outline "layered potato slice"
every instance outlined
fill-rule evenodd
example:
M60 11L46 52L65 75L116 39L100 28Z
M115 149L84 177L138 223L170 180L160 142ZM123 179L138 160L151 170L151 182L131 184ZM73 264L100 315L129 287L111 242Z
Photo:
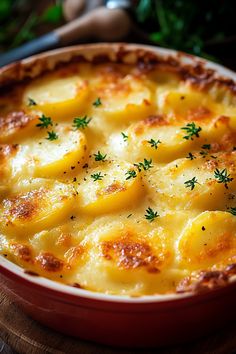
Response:
M167 87L168 88L163 87L157 88L157 104L160 112L166 114L167 116L174 117L178 120L186 119L200 121L203 119L212 117L212 112L215 107L215 103L210 97L210 96L203 93L192 90L182 85L178 90L171 90Z
M235 102L231 95L227 92L218 90L213 87L208 93L195 90L188 85L184 84L180 84L170 89L169 85L159 86L156 91L156 99L159 113L165 115L174 121L194 121L200 125L205 122L210 122L211 120L221 116L228 117L228 122L231 128L235 131L236 129L236 113Z
M75 202L76 195L72 186L71 186L55 181L43 179L32 179L21 182L8 196L1 201L0 208L0 231L4 234L10 235L14 237L18 236L27 239L29 235L33 234L38 231L52 227L59 223L72 212Z
M236 136L232 130L229 123L229 117L220 116L210 121L206 121L199 126L198 123L183 121L181 126L178 122L174 122L165 116L157 114L149 116L145 119L131 125L123 132L118 132L111 135L108 141L108 145L114 155L127 160L151 157L155 162L162 163L168 163L178 158L186 156L191 152L200 151L205 144L214 144L214 151L230 149L232 150L234 145L236 145ZM192 129L197 133L191 136L187 131L193 131ZM125 134L125 140L123 134Z
M222 153L214 154L215 158L209 157L205 157L199 154L192 160L185 158L174 161L163 167L153 169L149 179L150 194L156 195L154 199L165 208L170 208L196 210L202 211L207 209L210 210L225 210L233 205L236 194L236 152L230 153ZM218 175L227 176L231 180L227 183L222 183L220 178L215 178L218 170Z
M141 197L143 190L141 175L135 172L135 166L123 161L103 161L99 166L89 170L89 173L79 185L78 190L78 198L79 202L78 207L83 213L87 213L93 215L97 215L107 213L126 208L136 203ZM134 171L137 176L129 178L128 171Z
M11 162L18 150L18 146L17 145L7 144L0 144L0 200L1 200L5 193L7 191L10 189L12 182L12 175Z
M118 156L128 159L132 156L133 159L141 159L149 157L158 162L169 162L175 159L186 155L188 151L195 150L203 140L200 136L193 140L187 140L183 138L185 134L179 125L170 124L163 116L157 115L153 116L150 116L146 119L132 125L124 132L128 137L125 144L121 135L119 135L120 144L115 143L115 138L117 141L117 135L112 136L110 139L110 146Z
M86 229L86 236L80 244L86 252L86 256L80 256L80 261L72 267L69 277L71 284L78 284L83 288L94 290L111 294L130 294L134 295L160 293L164 292L174 285L174 279L180 279L184 272L173 271L173 254L168 246L169 240L173 235L171 230L164 230L161 226L166 222L161 220L159 227L159 220L151 226L144 219L138 223L127 220L122 220L116 217L105 217L95 221L91 226Z
M18 178L22 173L27 176L42 177L50 178L61 177L59 178L65 177L76 172L83 162L86 153L87 143L84 133L79 130L74 130L72 125L65 124L61 124L55 127L55 132L57 136L55 140L48 140L48 132L53 129L41 129L37 128L34 138L29 137L21 141L18 147L18 151L12 162L13 175Z
M23 102L29 111L37 111L42 112L56 120L60 120L74 117L81 114L85 111L87 105L89 94L89 90L88 83L77 74L75 75L69 74L64 77L59 77L52 74L48 74L41 78L35 80L26 87L23 98Z
M207 268L216 267L222 267L235 262L236 250L236 217L227 212L219 211L205 211L193 219L188 222L178 242L178 248L181 266L189 268L201 270Z
M91 85L92 86L94 101L98 96L101 101L100 105L94 108L92 114L100 115L109 118L111 122L125 122L135 120L143 119L149 114L151 114L155 108L154 99L154 90L153 83L147 79L142 79L131 74L132 73L126 75L115 72L112 70L107 72L102 71L93 79Z
M36 130L35 127L37 116L33 114L28 114L23 110L15 110L0 117L0 143L16 143L20 139L27 137L27 135L32 134L32 130Z

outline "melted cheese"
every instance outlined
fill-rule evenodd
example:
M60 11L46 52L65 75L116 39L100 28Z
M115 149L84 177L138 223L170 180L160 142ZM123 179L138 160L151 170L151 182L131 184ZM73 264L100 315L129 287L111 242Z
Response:
M12 98L6 96L0 97L0 253L26 269L65 284L105 293L136 296L173 293L183 279L194 277L199 272L216 270L223 271L228 265L236 262L236 185L236 110L226 98L212 89L207 92L178 79L174 74L153 69L140 73L136 66L110 63L95 65L85 63L67 65L21 86L11 92ZM52 123L45 127L37 126L43 116L51 118ZM73 122L75 118L84 120L85 124L77 128ZM199 130L190 136L187 127L194 127ZM56 139L48 140L48 132L56 132ZM29 106L29 98L36 103Z

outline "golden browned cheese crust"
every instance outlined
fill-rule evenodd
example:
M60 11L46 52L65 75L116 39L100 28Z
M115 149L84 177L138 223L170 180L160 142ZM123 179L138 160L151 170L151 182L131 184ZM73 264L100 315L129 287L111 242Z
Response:
M235 84L233 80L217 77L212 69L207 69L199 62L195 65L181 64L178 58L161 58L145 51L135 52L139 60L132 64L123 59L131 54L122 47L113 62L105 55L95 55L92 62L80 56L73 57L70 62L49 67L46 61L34 64L42 73L32 79L27 78L19 83L13 83L21 78L23 67L12 67L8 78L3 75L0 80L3 89L0 95L0 254L22 267L27 274L34 276L38 275L82 289L112 294L135 296L206 291L228 285L236 277L236 111Z

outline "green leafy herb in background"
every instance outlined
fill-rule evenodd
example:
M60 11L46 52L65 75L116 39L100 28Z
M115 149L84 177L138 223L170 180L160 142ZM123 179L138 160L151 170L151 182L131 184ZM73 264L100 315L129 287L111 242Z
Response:
M236 8L236 2L233 0L210 0L206 1L200 0L139 0L136 10L136 14L137 20L144 29L148 31L150 40L161 46L168 47L188 52L206 57L212 59L212 57L205 51L208 51L208 45L221 40L230 35L235 35L235 31L234 20Z
M145 41L148 39L155 44L184 51L209 58L214 59L209 53L211 54L212 45L228 40L236 35L235 24L236 0L191 0L135 0L134 17L141 30L146 33ZM57 26L63 23L62 0L43 1L38 3L31 0L0 0L0 52L17 46L42 34L51 30Z
M41 17L41 20L44 22L55 24L59 24L63 17L62 7L60 3L59 3L57 4L56 4L47 8Z
M63 19L62 6L62 1L51 1L51 5L46 7L43 12L39 10L42 7L30 0L0 0L0 52L9 49L16 47L27 41L34 39L40 32L40 34L46 31L42 29L48 24L52 30L57 25L61 24ZM46 30L48 31L48 26Z

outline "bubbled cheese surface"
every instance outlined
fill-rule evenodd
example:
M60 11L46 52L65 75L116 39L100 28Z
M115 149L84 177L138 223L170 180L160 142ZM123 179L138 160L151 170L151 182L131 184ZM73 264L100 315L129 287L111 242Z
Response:
M20 86L0 96L0 253L26 270L68 285L109 294L137 296L173 293L183 279L193 277L202 271L224 270L229 264L236 264L236 108L228 98L190 86L173 74L160 73L154 68L146 72L135 66L111 63L97 64L76 63L71 64Z

